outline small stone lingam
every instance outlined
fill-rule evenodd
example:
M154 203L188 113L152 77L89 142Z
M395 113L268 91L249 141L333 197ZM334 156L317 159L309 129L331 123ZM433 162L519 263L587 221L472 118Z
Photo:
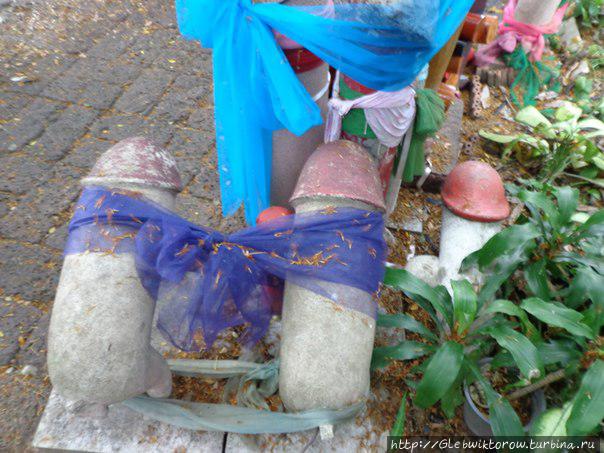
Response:
M51 317L48 342L48 368L51 381L56 391L68 400L79 401L104 409L110 404L122 401L145 392L153 397L168 397L171 392L171 373L163 357L149 345L155 303L142 285L137 272L134 255L130 253L109 254L102 252L88 251L84 253L66 254ZM173 156L145 138L137 137L121 141L101 156L88 176L82 180L82 185L126 190L139 193L148 199L168 209L173 208L176 194L181 188L181 181Z
M280 366L280 395L285 406L290 411L301 411L321 408L338 409L358 402L366 398L369 390L370 366L376 323L372 317L348 307L353 306L371 307L372 295L361 290L339 284L333 284L332 289L346 298L342 305L286 280L282 320L282 336ZM290 202L297 213L301 213L329 208L350 207L372 211L385 211L385 204L377 166L373 158L360 144L341 140L319 146L305 164ZM324 427L322 437L330 437L330 427Z
M501 222L509 216L510 210L501 178L491 166L483 162L475 161L467 161L456 166L446 178L441 191L443 202L442 222L439 257L424 255L415 256L408 261L406 269L433 286L441 283L451 291L450 281L467 277L473 284L481 284L481 275L477 272L460 274L460 267L464 258L482 247L489 239L500 231L502 227Z

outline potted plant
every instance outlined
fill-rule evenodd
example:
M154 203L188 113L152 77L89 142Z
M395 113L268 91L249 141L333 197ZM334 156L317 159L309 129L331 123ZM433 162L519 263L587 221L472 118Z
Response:
M465 280L452 282L453 294L452 298L443 286L431 287L405 270L387 268L384 284L401 290L428 314L435 327L431 329L407 314L379 315L378 326L401 327L420 336L423 341L405 340L396 345L375 348L371 365L375 369L385 367L392 360L410 360L426 356L426 360L414 371L423 375L417 383L409 382L415 389L414 404L425 409L439 402L444 413L449 418L453 416L457 407L464 402L462 390L464 381L478 381L485 394L493 434L504 436L521 435L524 431L521 421L509 402L500 396L487 379L482 376L478 363L497 345L509 352L521 377L528 382L542 377L544 373L543 365L536 347L525 334L516 330L519 326L515 320L510 319L498 305L481 304L470 283Z

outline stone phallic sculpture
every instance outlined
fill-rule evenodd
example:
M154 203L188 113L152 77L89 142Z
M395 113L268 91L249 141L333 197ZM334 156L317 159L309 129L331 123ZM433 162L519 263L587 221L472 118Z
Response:
M464 258L482 247L489 239L500 231L502 227L501 222L509 216L510 209L500 175L489 165L478 161L467 161L455 167L447 177L441 191L444 204L443 209L439 257L424 255L415 256L408 261L406 269L431 285L443 284L451 291L450 281L467 277L473 284L481 284L481 275L475 272L462 274L458 271Z
M65 257L53 309L48 336L48 368L51 382L58 393L69 400L95 404L103 407L146 392L152 397L168 397L171 392L171 373L163 357L150 346L150 337L155 303L143 287L138 276L133 253L108 254L103 252L73 253ZM99 186L136 192L168 209L173 208L176 193L181 189L180 177L174 160L171 155L145 138L137 137L124 140L111 148L101 156L88 176L81 181L84 186Z
M304 288L286 281L282 321L282 336L280 366L280 395L288 411L301 411L320 408L338 409L363 400L369 392L370 366L376 323L372 317L358 311L347 308ZM297 214L332 207L348 207L376 211L385 211L385 205L376 162L360 144L341 140L319 146L309 159L303 169L291 200ZM334 284L333 289L346 297L346 304L362 304L357 306L370 306L372 295L355 288Z

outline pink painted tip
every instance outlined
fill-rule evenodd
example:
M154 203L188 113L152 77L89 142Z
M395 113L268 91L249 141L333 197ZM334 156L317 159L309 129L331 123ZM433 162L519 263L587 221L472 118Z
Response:
M142 137L133 137L121 141L106 151L97 161L88 176L83 180L83 184L88 185L97 183L105 185L113 182L137 184L177 191L182 190L182 183L176 163L172 155L149 139Z

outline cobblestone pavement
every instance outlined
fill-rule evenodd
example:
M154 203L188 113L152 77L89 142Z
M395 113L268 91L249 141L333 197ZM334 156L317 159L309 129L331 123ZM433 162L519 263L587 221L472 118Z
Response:
M170 0L0 0L0 210L0 450L23 451L27 449L50 388L45 367L45 346L49 314L61 266L61 253L73 204L79 192L79 179L87 173L99 154L121 139L136 135L148 136L166 147L177 159L186 187L179 197L179 211L192 220L215 228L232 229L241 222L240 218L221 220L218 194L214 143L211 69L211 55L194 43L184 41L178 34Z

